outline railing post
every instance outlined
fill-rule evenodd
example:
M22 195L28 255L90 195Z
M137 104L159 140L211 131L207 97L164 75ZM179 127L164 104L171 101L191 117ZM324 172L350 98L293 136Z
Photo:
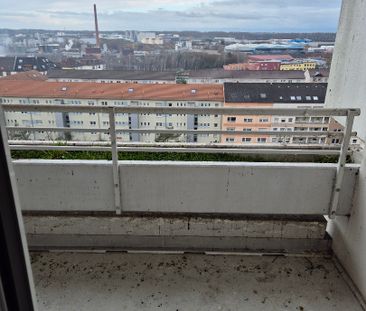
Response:
M347 116L343 138L341 146L340 154L337 165L336 177L335 178L331 200L329 211L329 218L334 219L337 213L338 206L339 202L340 193L344 177L345 167L350 140L352 132L354 117L358 114L352 110L348 110Z
M115 108L111 107L109 111L109 122L110 136L112 156L113 179L114 191L114 198L116 214L119 215L121 214L120 181L119 177L118 158L118 154L116 137L115 120Z

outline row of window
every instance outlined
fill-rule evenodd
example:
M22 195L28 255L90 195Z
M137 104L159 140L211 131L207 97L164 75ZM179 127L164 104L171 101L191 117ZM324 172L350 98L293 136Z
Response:
M235 122L237 121L237 117L227 117L227 121L230 122ZM251 123L253 122L253 118L243 118L243 122L246 123ZM265 123L269 122L269 119L267 118L260 118L259 121L261 123Z
M306 101L311 101L313 99L314 101L318 101L319 99L319 97L317 96L305 96ZM300 101L302 100L302 96L290 96L290 100L293 101Z
M252 138L247 137L243 137L242 139L241 137L241 142L249 143L252 142ZM267 138L264 138L258 137L256 140L257 143L265 143L267 142ZM236 139L233 137L228 137L227 139L226 137L226 142L232 142L230 143L236 142Z
M34 125L38 124L36 125L47 123L51 125L56 123L55 122L54 120L49 120L45 121L41 120L34 119L36 120L23 120L21 121L23 125L28 126ZM18 124L19 120L13 119L7 119L7 123L10 124Z

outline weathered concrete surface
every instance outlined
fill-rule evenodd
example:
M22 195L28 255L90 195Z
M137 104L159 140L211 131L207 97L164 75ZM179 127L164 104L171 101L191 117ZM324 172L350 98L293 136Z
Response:
M336 164L316 163L289 163L229 162L225 163L213 162L134 161L133 161L119 161L119 168L122 211L129 212L196 213L219 213L295 215L326 215L328 211L336 169ZM14 165L20 196L22 211L111 211L115 210L112 177L111 161L44 160L16 160ZM347 165L345 173L344 184L341 189L339 214L346 216L349 212L358 165Z
M263 238L297 238L320 239L324 238L326 225L325 219L321 220L298 220L294 221L288 220L263 220L259 219L255 220L214 218L190 217L134 217L130 216L126 217L97 217L81 215L82 216L24 216L24 222L27 234L74 234L117 235L121 235L192 236L258 237Z
M327 252L330 247L331 241L325 237L326 222L324 218L287 220L263 219L233 219L190 217L117 217L95 217L83 215L77 216L41 216L25 216L24 221L30 248L39 250L56 249L94 249L111 250L150 249L200 251L243 251L301 253L308 252Z
M52 311L65 310L72 311L159 310L235 310L264 311L283 310L362 311L361 307L330 259L318 258L283 257L234 256L180 255L125 254L113 253L101 254L77 253L33 253L33 270L39 307L40 311Z

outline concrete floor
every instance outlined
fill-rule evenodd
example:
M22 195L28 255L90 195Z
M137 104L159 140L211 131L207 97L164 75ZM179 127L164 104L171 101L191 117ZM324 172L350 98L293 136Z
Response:
M69 310L87 311L102 310L241 310L344 310L361 311L362 309L331 260L325 258L238 256L142 254L109 253L32 253L32 264L40 311Z

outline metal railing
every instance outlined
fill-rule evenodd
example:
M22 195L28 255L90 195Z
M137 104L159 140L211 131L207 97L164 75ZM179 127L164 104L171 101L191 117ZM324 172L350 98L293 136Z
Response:
M339 155L338 163L331 204L329 208L329 216L334 217L337 211L340 190L344 175L345 165L351 137L356 135L352 130L354 118L360 114L360 109L318 109L276 108L226 108L146 107L137 106L119 107L82 106L68 105L40 105L2 104L0 110L3 125L7 131L40 131L63 132L85 132L104 133L110 135L110 142L67 142L60 147L49 142L23 142L17 144L15 140L10 142L10 149L17 150L51 150L112 151L113 175L116 214L121 214L120 189L118 167L118 151L176 152L250 154L308 154ZM344 132L304 131L239 131L176 129L116 129L115 113L131 113L199 115L199 114L228 116L249 115L315 117L346 117ZM243 135L304 136L321 137L336 137L341 139L341 146L321 145L283 145L257 144L253 145L247 144L236 145L222 144L158 143L118 143L116 133L135 133L186 134ZM109 129L94 128L50 127L22 127L5 125L5 112L61 112L68 113L72 112L109 114Z

